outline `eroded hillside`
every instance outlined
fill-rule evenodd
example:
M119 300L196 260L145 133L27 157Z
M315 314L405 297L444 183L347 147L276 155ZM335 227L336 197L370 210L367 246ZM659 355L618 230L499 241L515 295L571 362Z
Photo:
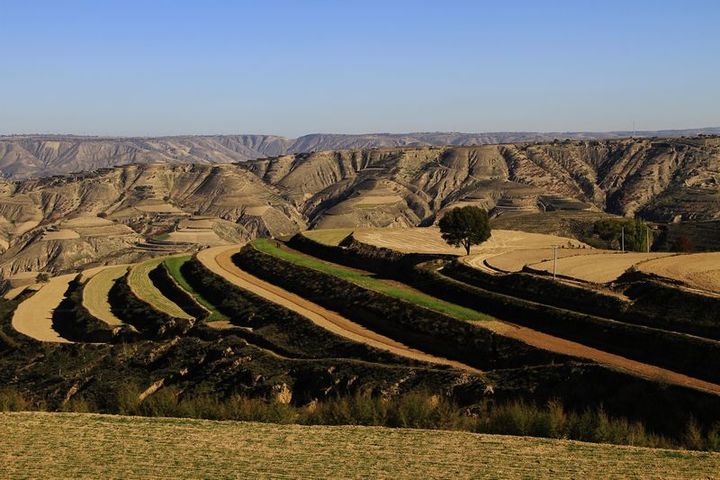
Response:
M7 178L21 179L36 176L47 176L84 171L133 163L229 163L279 155L334 150L450 145L454 146L535 142L547 142L556 139L588 140L593 139L616 139L630 136L630 132L510 132L478 133L434 132L429 133L341 135L337 134L310 134L294 139L271 135L227 135L151 137L89 137L61 135L26 135L0 136L0 173ZM678 137L682 135L719 134L719 128L654 132L638 132L639 137Z
M282 189L314 225L345 227L371 217L377 226L431 223L436 214L448 205L471 203L495 210L496 214L514 211L542 211L562 209L584 210L593 209L626 216L640 215L648 219L665 222L676 220L712 220L720 217L720 139L699 137L694 139L657 140L643 139L608 141L557 142L538 144L515 144L457 147L431 147L336 151L291 155L251 162L246 165L264 180Z
M19 272L49 270L53 272L71 269L94 262L127 262L155 254L165 254L215 244L234 243L261 235L278 235L289 234L306 227L302 215L272 187L245 170L232 165L153 165L128 166L101 170L91 174L30 180L15 184L5 184L0 203L0 223L4 252L0 257L0 274L9 277Z
M470 204L488 209L505 227L572 235L563 223L574 217L585 223L608 213L641 217L658 222L720 220L720 138L700 137L692 139L637 139L467 146L417 147L340 150L285 155L239 163L215 164L145 163L101 169L91 173L0 183L0 275L6 277L28 271L62 271L93 263L135 261L144 256L239 241L263 235L283 236L306 228L398 227L433 224L446 208Z

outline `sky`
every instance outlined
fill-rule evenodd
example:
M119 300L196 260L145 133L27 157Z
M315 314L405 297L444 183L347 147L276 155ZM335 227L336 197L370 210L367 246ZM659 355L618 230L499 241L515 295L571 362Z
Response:
M0 0L0 134L42 133L135 136L260 133L293 137L309 133L350 133L444 131L481 132L516 131L593 131L632 130L676 129L720 126L720 2L713 0L439 1L342 1L180 1L68 1Z

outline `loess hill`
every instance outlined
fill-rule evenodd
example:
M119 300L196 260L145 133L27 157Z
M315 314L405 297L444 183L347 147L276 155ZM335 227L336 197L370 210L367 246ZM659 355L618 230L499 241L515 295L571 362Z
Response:
M242 241L261 235L284 236L308 228L395 227L432 225L447 207L470 204L490 209L497 227L573 236L577 225L610 215L640 216L655 222L683 221L682 225L714 225L720 218L720 138L631 139L460 146L412 146L352 149L290 154L236 163L252 155L237 153L241 145L254 145L253 156L281 153L293 148L277 137L257 139L227 137L193 137L181 148L166 139L144 139L143 147L156 153L116 156L121 144L116 140L93 139L93 149L74 139L76 149L106 163L141 162L87 173L0 183L0 276L7 278L29 270L59 273L91 263L131 263L159 253L172 253L189 245L207 246ZM69 147L59 138L54 150L47 145L35 148L47 153L45 165L74 165ZM713 228L680 228L681 232L698 232L696 244L703 248L714 245ZM22 142L40 141L31 137L1 141L5 159L12 150L17 157ZM304 138L303 148L323 148L327 143ZM123 147L138 149L137 139L127 139ZM678 235L678 229L669 228L669 240ZM95 161L73 167L98 166ZM196 143L207 142L205 151ZM220 151L224 141L229 152Z
M90 137L66 135L22 135L0 136L0 171L4 177L17 179L70 173L133 163L195 163L208 164L236 162L271 156L327 150L364 149L387 147L416 147L438 145L473 145L549 141L556 139L616 139L630 136L631 132L552 132L548 133L530 132L506 132L484 133L431 132L429 133L340 135L336 134L310 134L294 139L271 135L220 135L157 137ZM689 130L675 130L637 133L642 137L720 134L720 127Z

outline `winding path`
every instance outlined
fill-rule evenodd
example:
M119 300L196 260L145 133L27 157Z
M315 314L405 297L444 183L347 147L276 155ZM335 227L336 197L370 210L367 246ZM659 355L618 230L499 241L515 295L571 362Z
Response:
M241 245L215 247L201 251L198 255L198 259L207 268L237 286L276 304L280 305L309 319L322 328L349 339L358 342L405 357L420 361L446 365L456 368L481 373L479 370L459 362L428 354L409 347L389 338L376 333L332 311L326 309L299 296L258 278L242 270L233 263L231 257L243 247Z

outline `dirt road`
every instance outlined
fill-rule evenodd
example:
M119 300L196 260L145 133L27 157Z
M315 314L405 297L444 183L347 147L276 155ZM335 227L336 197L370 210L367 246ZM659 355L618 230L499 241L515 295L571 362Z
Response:
M648 379L673 384L691 387L720 395L720 385L708 382L652 365L633 360L584 345L540 332L532 329L504 322L483 322L483 326L503 335L523 342L529 345L546 350L578 358L585 359Z
M457 362L436 358L409 348L391 339L379 335L339 315L276 286L263 281L239 269L231 260L232 255L240 250L240 246L224 246L201 251L198 257L210 270L221 275L229 281L241 287L303 315L325 328L345 337L412 358L457 366ZM581 360L587 360L651 380L691 387L720 395L720 385L715 384L652 365L630 359L581 344L543 333L529 328L498 320L482 322L477 328L486 328L504 336L515 339L532 346L555 353L571 356ZM460 368L470 368L464 365Z
M60 304L70 283L77 275L73 273L52 278L38 291L18 306L14 313L12 320L12 325L18 332L40 341L59 343L71 343L59 335L52 327L52 316L55 308Z
M198 259L211 271L223 277L228 281L265 299L295 312L309 319L321 327L346 338L411 359L445 365L480 373L477 369L458 362L428 354L406 346L396 341L378 334L332 311L328 310L301 297L260 279L240 269L232 262L231 257L243 247L237 245L216 247L201 251L198 255Z

